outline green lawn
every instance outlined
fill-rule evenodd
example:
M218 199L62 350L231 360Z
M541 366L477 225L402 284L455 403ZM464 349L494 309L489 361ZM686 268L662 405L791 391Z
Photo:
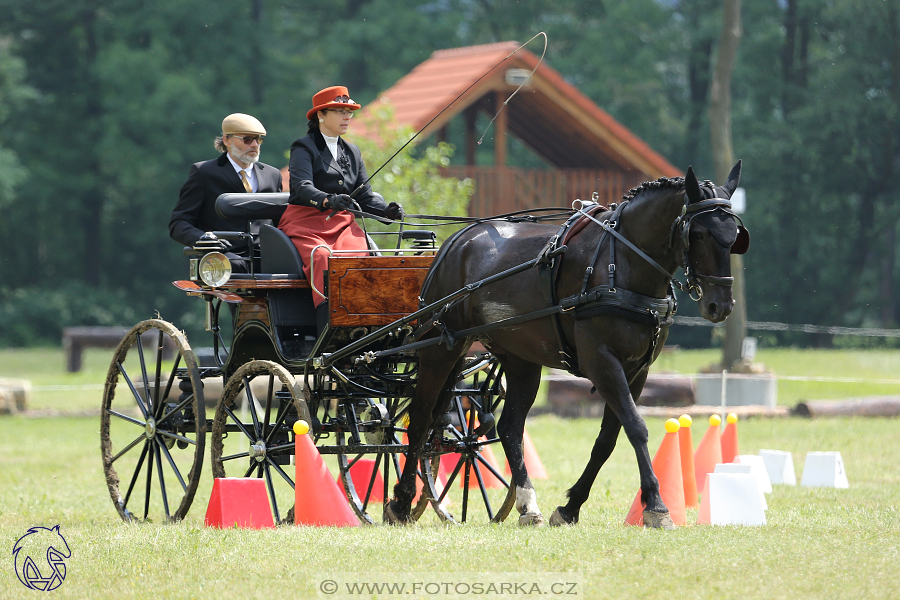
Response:
M808 450L840 450L851 482L848 491L777 486L768 499L767 525L759 528L691 526L672 532L651 531L621 525L639 484L633 454L624 439L598 478L578 526L562 529L520 527L511 519L498 526L478 524L447 528L428 517L420 525L400 529L381 526L353 529L283 527L274 531L218 530L202 527L211 484L206 473L188 518L178 525L127 525L118 520L102 478L95 417L46 418L0 417L0 532L9 550L28 527L60 525L72 551L66 582L53 594L62 598L211 598L316 597L316 588L329 572L342 581L366 581L375 572L390 581L407 581L427 574L440 578L455 576L469 582L498 573L515 573L524 578L563 572L582 584L580 597L595 598L900 598L900 522L900 476L895 459L900 446L896 419L848 420L750 419L739 423L741 451L749 454L768 447L792 451L799 480ZM539 503L547 516L560 503L583 466L600 423L594 419L564 420L547 415L530 420L528 429L552 478L536 482ZM0 598L25 597L9 557L0 577ZM649 419L651 453L662 439L662 420Z
M120 523L102 477L97 416L36 417L0 415L0 534L7 545L7 560L0 576L0 598L26 597L14 571L11 548L30 526L60 527L72 551L65 582L53 595L62 598L348 598L361 596L316 594L327 573L343 583L366 582L377 573L390 582L456 578L468 584L505 574L544 579L559 576L578 582L579 598L749 598L899 598L900 589L900 487L898 419L746 419L739 422L740 452L750 455L766 448L791 451L800 481L806 452L816 450L841 451L851 488L843 490L777 486L768 498L767 526L755 528L691 526L668 532L642 530L621 524L639 487L634 455L624 436L598 477L577 526L562 529L518 527L513 518L495 527L480 521L461 527L442 526L430 512L415 526L401 529L380 526L352 529L286 527L264 531L207 529L202 523L212 484L207 463L188 519L178 525ZM111 351L89 351L82 374L65 374L61 350L0 350L0 377L28 377L36 387L31 409L74 413L99 410L101 390L75 388L101 385ZM567 420L546 414L529 420L527 427L551 478L535 482L540 507L548 517L582 471L600 424L596 419ZM780 373L892 380L900 359L900 351L763 351L758 358ZM690 373L715 360L715 352L680 352L667 355L660 369ZM664 435L662 419L648 419L651 455ZM865 395L836 388L847 384L821 384L820 398ZM396 598L438 598L446 595L405 595ZM695 445L706 427L694 426ZM697 510L688 510L689 522L696 521ZM56 385L74 386L53 392Z

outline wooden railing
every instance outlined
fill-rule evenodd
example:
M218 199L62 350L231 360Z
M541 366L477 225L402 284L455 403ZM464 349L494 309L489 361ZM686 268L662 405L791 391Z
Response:
M469 178L474 181L475 189L469 208L469 216L484 217L537 207L569 207L575 199L590 200L593 192L598 192L600 203L618 202L626 191L650 177L637 171L627 172L578 169L544 170L532 170L507 167L451 166L444 170L444 175L459 178Z

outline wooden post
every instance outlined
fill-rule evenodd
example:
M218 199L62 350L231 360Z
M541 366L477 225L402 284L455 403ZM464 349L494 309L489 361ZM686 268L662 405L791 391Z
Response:
M498 112L494 125L495 126L494 161L495 166L501 167L506 165L507 157L507 132L508 126L507 111L501 108L507 98L505 92L497 91L495 94L495 107Z
M477 113L477 107L471 106L464 111L465 125L466 153L466 164L472 166L476 165L476 152L477 144L475 128Z

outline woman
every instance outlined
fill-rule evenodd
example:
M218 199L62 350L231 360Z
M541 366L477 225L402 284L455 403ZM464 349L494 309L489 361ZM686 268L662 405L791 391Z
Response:
M359 250L364 252L339 254L343 256L363 256L368 248L366 236L348 209L355 209L354 202L365 212L395 220L402 219L402 207L397 203L386 204L381 197L373 193L358 147L340 138L346 131L354 112L362 107L349 98L347 87L335 86L321 90L312 97L313 107L307 113L308 135L293 142L290 153L290 203L279 222L279 228L289 236L297 247L303 260L305 277L314 282L316 290L324 291L324 275L330 250ZM313 292L313 298L317 308L317 318L321 329L327 321L328 313L323 295ZM317 250L311 266L310 253L318 245L327 246Z

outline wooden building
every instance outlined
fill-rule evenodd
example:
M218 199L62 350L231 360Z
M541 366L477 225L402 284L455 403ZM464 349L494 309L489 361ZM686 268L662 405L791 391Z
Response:
M618 201L626 190L640 182L664 176L677 177L683 173L595 104L548 65L526 49L509 56L519 45L516 41L437 51L381 95L382 100L391 104L397 121L417 131L434 119L416 140L427 140L432 134L437 141L446 140L448 126L453 119L462 119L465 135L464 148L457 147L457 156L464 155L466 164L447 168L447 175L473 178L476 190L470 206L471 216L486 216L541 206L569 206L575 198L589 199L595 190L603 203ZM507 165L509 136L514 136L551 167L542 169L517 168ZM487 136L493 136L493 159L490 166L476 165L476 152L484 149L476 144L484 128L476 129L477 113L484 113L489 121L497 115ZM533 69L533 75L498 115L498 110Z

